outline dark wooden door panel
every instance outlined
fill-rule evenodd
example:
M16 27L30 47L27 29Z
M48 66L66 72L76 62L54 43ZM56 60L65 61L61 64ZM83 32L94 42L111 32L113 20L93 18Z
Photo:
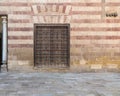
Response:
M54 24L35 24L35 39L34 46L35 44L34 49L35 53L34 54L35 66L44 67L68 67L69 65L69 60L70 54L69 50L70 46L70 39L69 24L58 24L60 25Z

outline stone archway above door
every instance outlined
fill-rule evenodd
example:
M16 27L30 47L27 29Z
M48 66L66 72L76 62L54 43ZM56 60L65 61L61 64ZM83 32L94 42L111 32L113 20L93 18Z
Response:
M72 9L71 5L67 6L66 5L52 4L48 5L50 4L42 4L40 5L33 5L31 6L32 10L32 15L33 13L32 18L33 16L33 22L36 23L70 23L71 19L71 14L70 16L71 11L71 7Z

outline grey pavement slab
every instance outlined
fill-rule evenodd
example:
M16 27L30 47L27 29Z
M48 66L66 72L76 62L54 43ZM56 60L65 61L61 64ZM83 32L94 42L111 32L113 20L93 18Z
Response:
M120 96L120 73L57 73L39 72L31 72L33 73L25 72L4 72L5 73L0 73L0 96Z

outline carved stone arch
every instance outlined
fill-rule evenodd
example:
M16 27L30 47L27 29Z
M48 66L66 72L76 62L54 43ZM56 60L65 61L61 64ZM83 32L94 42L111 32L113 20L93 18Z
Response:
M73 7L69 6L62 5L56 4L58 5L54 4L49 5L47 4L42 4L40 5L32 5L32 7L33 13L32 11L33 15L33 19L34 23L70 23L71 19L70 13L71 11L71 9Z

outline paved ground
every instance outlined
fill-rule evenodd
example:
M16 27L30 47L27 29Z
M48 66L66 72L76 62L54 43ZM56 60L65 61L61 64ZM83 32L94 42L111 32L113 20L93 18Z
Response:
M0 73L0 96L120 96L120 73L78 73L49 73L45 72L23 73L18 73L12 72L6 73Z

